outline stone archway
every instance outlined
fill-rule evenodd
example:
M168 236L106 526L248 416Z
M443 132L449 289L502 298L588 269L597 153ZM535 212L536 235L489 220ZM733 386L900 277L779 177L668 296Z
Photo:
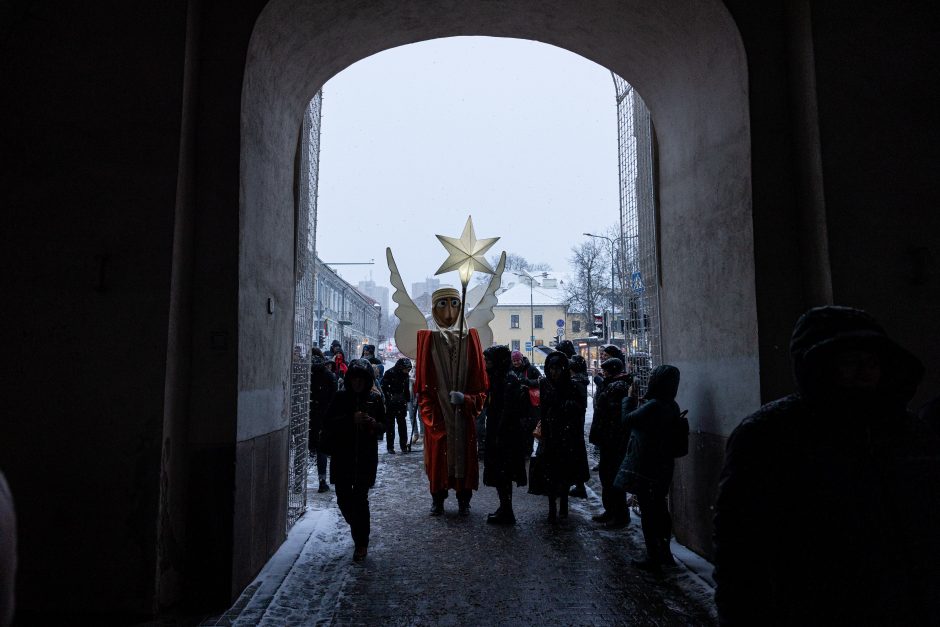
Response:
M307 102L330 77L356 61L386 49L433 38L474 35L530 39L562 47L611 69L639 89L650 109L657 133L664 359L684 371L680 403L692 411L693 453L680 464L675 501L677 531L686 543L704 553L710 549L710 506L725 439L739 418L760 404L746 61L739 33L725 7L718 2L621 3L588 7L559 0L512 3L425 4L416 0L363 2L356 5L272 0L257 19L248 52L242 92L240 178L238 335L237 477L254 473L254 445L276 452L286 435L288 404L286 380L291 339L290 317L275 314L292 300L295 157L302 113ZM235 525L249 525L260 516L269 519L267 539L246 532L234 534L270 546L279 534L276 511L254 511L253 490L268 490L271 482L251 481L236 486ZM250 546L234 546L235 573L257 572L264 552Z

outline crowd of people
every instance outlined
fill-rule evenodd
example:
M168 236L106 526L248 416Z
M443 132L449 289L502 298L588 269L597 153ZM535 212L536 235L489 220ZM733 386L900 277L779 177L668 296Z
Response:
M587 364L567 339L545 358L545 376L520 351L494 344L477 356L482 367L473 382L465 381L460 406L465 414L461 432L468 440L447 436L447 429L436 427L431 413L458 407L449 395L444 403L423 402L430 416L421 435L413 418L409 437L409 415L420 414L422 402L414 381L420 377L422 389L429 389L424 378L447 375L430 367L415 376L412 361L404 356L385 372L371 345L366 345L360 357L348 363L339 342L334 342L325 356L317 347L311 349L309 450L317 468L320 493L335 487L338 504L352 531L357 561L365 557L368 544L368 490L374 484L378 460L376 441L384 438L388 454L395 454L396 435L400 453L409 453L413 443L423 436L434 517L442 514L448 488L456 491L460 515L469 513L472 491L478 489L477 453L483 464L482 484L496 489L500 506L486 517L487 524L516 525L512 488L527 486L530 494L548 497L547 521L553 524L568 517L568 496L584 498L591 471L585 441L586 412L590 396ZM594 418L589 437L599 452L599 473L604 511L592 519L610 529L625 528L630 519L625 490L617 475L645 478L649 451L660 447L656 440L665 431L654 426L641 436L647 423L634 410L645 407L626 357L612 344L601 351L601 369L595 381ZM639 507L649 509L656 524L644 525L650 558L638 565L655 569L672 561L667 547L671 528L664 502L671 478L671 464L667 473L654 474L655 486L644 486ZM679 371L669 366L672 399L668 411L648 412L667 425L678 410L674 403ZM327 466L331 457L332 462L328 481ZM428 352L427 364L435 363Z
M790 345L797 392L764 406L740 423L729 438L715 509L715 570L717 611L722 625L779 624L935 624L940 619L937 522L940 472L939 400L926 404L918 417L906 408L924 372L919 360L888 337L870 314L846 307L827 306L810 310L796 323ZM427 332L419 338L418 374L411 381L412 361L401 358L383 377L366 354L346 366L341 352L314 361L311 380L311 451L316 454L322 489L326 489L323 451L334 455L330 479L356 545L355 560L364 558L368 541L368 491L376 477L376 439L387 433L388 452L394 452L394 428L398 428L400 450L409 451L406 420L409 404L421 415L433 516L441 516L448 490L456 490L460 515L468 515L472 491L478 488L477 453L483 458L482 484L495 489L500 506L485 518L492 525L514 525L513 488L527 487L527 493L547 498L547 523L555 524L568 517L568 499L586 496L585 481L597 470L603 510L591 518L609 530L630 525L629 497L638 508L647 557L633 564L656 575L676 563L669 549L673 523L667 501L677 458L688 453L688 424L676 401L681 376L676 366L660 365L638 377L637 366L615 346L604 346L591 395L587 363L566 340L546 357L544 376L519 352L498 344L481 351L473 329L460 347L475 370L461 379L439 362L453 356L456 345ZM593 418L587 437L598 453L598 465L590 469L584 433L588 403L593 403Z

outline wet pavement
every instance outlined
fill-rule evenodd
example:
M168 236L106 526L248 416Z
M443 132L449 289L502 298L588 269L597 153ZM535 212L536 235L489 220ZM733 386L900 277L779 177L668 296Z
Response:
M589 517L601 511L596 474L588 485L588 499L571 499L571 516L554 527L546 522L548 499L527 494L525 488L515 488L514 505L518 523L511 528L486 525L486 514L497 509L495 489L484 487L474 495L470 516L459 517L453 492L445 504L445 516L429 517L430 502L419 444L411 454L387 455L381 442L378 481L370 495L372 530L368 558L360 564L352 561L353 544L336 506L334 493L316 494L316 477L312 474L308 510L277 554L228 613L203 624L234 625L706 625L717 624L708 575L694 555L673 544L680 565L659 578L632 567L630 558L642 558L644 553L638 515L625 530L604 530Z

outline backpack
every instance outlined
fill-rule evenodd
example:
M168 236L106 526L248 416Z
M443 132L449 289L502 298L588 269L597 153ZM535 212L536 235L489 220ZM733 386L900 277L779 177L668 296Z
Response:
M690 427L687 415L689 410L682 410L674 419L674 423L671 430L669 441L669 451L673 458L685 457L689 451L689 442Z

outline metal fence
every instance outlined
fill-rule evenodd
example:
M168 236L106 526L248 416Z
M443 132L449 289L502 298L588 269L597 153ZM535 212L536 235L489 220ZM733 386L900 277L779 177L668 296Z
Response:
M307 490L310 368L309 350L314 338L316 250L316 212L322 102L322 90L311 100L303 120L302 132L305 140L302 144L300 198L297 213L295 236L295 286L294 309L294 352L291 359L288 479L288 502L287 525L289 529L305 511Z
M636 364L636 377L645 393L650 369L662 363L659 306L659 288L658 237L655 190L653 178L653 138L651 117L647 107L635 90L621 77L612 72L617 104L620 194L620 228L616 259L619 293L622 297L621 307L625 337L625 352Z

